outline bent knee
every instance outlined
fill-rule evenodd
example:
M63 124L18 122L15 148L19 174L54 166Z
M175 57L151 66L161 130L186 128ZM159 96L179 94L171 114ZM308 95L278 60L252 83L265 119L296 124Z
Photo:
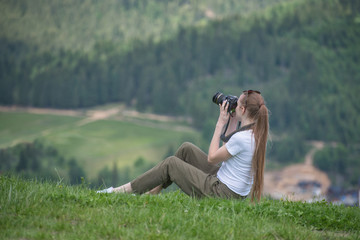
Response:
M194 146L195 145L189 142L185 142L183 143L182 144L179 149L179 150L183 150L192 149Z
M163 164L166 165L170 165L178 160L178 158L174 156L171 156L167 157L167 158L163 160Z
M195 156L195 152L198 152L198 148L193 144L189 142L184 142L179 148L176 152L174 156L175 156L186 162L187 162L191 161L190 157L191 158Z
M178 158L174 156L171 156L167 158L163 161L163 166L169 171L177 168L178 165L181 164L182 161Z

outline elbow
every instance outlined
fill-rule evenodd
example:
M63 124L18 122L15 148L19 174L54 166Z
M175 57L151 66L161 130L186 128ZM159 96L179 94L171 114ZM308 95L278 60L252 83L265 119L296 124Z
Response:
M214 165L214 160L212 156L208 155L207 162L212 165Z

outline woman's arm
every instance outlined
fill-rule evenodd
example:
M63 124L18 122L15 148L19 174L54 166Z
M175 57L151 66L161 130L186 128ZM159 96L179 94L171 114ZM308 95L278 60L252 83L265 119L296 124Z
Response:
M220 107L220 112L219 116L209 148L208 158L208 162L211 164L215 165L228 159L232 156L231 155L227 150L225 146L219 147L220 143L220 139L221 131L222 133L224 127L227 123L228 119L230 116L227 110L229 105L228 103L224 101Z

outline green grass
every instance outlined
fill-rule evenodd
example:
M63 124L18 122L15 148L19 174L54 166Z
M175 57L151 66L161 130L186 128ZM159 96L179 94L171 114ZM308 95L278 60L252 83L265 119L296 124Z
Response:
M84 185L76 187L64 186L59 183L42 183L35 181L27 181L13 177L0 176L0 239L173 239L358 239L360 227L360 209L341 206L335 206L324 202L308 204L299 202L277 201L265 199L255 206L248 201L226 200L208 198L199 200L187 196L180 192L164 193L156 196L121 194L97 194Z
M0 148L8 147L20 142L27 141L32 141L35 139L42 139L45 143L53 146L59 150L60 154L67 158L76 158L90 178L95 177L99 170L106 166L112 167L113 163L116 162L118 167L130 165L140 157L151 162L158 162L162 159L171 146L174 150L183 141L198 139L198 133L194 132L170 130L172 128L165 129L158 127L143 126L134 123L115 120L101 120L82 125L78 125L84 117L53 116L55 115L41 115L26 113L0 113Z

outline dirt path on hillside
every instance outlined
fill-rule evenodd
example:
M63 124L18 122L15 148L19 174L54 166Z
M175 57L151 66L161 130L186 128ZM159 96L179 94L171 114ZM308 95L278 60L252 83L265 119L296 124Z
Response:
M89 123L100 120L108 119L113 116L118 114L121 110L121 108L110 108L112 109L104 110L92 110L86 111L85 115L88 117L78 122L78 126L82 126Z
M312 149L306 154L304 163L291 165L279 171L269 171L265 172L264 181L264 193L271 196L276 199L284 198L297 201L299 200L310 201L315 198L319 198L325 195L331 183L327 175L323 172L313 166L313 159L316 152L322 149L325 145L325 143L320 141L311 141Z
M315 153L320 150L324 148L325 145L324 142L320 141L312 141L310 142L313 147L306 155L305 158L305 165L312 166L313 164L313 158Z
M179 122L183 122L189 124L192 122L190 118L176 117L155 114L149 113L143 113L133 110L126 109L124 105L119 104L118 106L114 107L107 108L101 109L91 109L69 110L53 109L45 108L23 107L13 106L9 107L5 106L0 106L0 112L23 112L35 114L46 114L53 115L70 116L85 117L85 119L80 120L77 124L78 126L82 126L90 123L95 121L109 119L123 121L129 121L141 125L152 127L157 127L165 129L171 129L177 131L194 131L194 129L179 124ZM172 126L167 126L161 123L170 123ZM149 121L155 121L159 123L154 123Z
M0 112L23 112L35 114L48 114L53 115L72 116L80 116L82 115L82 111L76 110L63 110L53 109L41 108L23 107L13 106L9 107L5 106L0 106Z

